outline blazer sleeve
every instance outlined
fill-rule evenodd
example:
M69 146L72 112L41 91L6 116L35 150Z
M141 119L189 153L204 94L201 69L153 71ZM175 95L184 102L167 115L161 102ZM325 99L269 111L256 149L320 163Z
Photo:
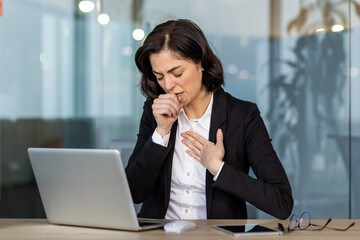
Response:
M151 107L152 103L150 101L146 101L143 108L143 112L142 116L136 145L125 170L127 177L133 200L136 203L142 203L152 192L157 182L161 172L163 164L170 149L170 142L166 148L153 142L152 135L156 127L156 122L153 116Z
M249 202L261 210L271 215L280 219L286 219L291 213L293 206L293 201L291 189L286 173L272 146L271 141L259 111L255 104L251 104L245 116L243 127L243 133L242 140L244 147L245 160L249 163L255 174L257 179L250 177L248 173L238 168L233 167L230 163L225 163L216 182L214 183L214 187L218 188L230 193L240 199ZM236 183L235 188L233 183Z

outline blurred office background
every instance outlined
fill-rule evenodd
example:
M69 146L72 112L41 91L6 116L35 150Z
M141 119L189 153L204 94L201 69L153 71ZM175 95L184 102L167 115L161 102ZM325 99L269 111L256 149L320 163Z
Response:
M27 154L27 147L108 148L112 138L128 141L136 140L144 99L139 90L139 74L134 63L134 54L144 37L159 23L169 19L188 18L196 22L204 31L213 48L223 62L226 79L225 89L236 97L257 103L273 140L274 146L286 170L292 186L295 203L293 212L299 214L303 211L309 211L313 218L360 218L360 93L360 0L180 0L15 0L3 0L3 14L0 18L0 140L1 184L0 217L45 217L44 212ZM266 214L250 207L250 218L269 218Z

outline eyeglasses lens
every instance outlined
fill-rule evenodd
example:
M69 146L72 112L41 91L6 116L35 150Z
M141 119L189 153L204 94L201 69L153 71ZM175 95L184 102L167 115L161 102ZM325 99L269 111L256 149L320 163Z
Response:
M308 212L304 212L300 217L299 222L299 228L301 229L305 229L309 227L310 225L310 214Z
M295 214L293 214L290 219L289 226L288 225L288 230L291 231L295 230L297 222L297 218Z

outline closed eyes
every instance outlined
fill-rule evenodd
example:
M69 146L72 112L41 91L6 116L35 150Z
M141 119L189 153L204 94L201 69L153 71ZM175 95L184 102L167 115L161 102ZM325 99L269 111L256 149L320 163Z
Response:
M182 76L182 73L178 74L174 74L175 77L178 78ZM157 80L159 81L163 80L164 76L160 77L158 77Z

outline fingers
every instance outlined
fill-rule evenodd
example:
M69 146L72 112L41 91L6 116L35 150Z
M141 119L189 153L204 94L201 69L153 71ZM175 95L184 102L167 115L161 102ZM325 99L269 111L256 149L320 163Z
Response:
M187 154L202 164L206 168L210 171L211 174L216 175L220 167L223 162L225 151L223 143L223 132L219 128L216 134L217 143L215 144L209 141L197 133L192 131L188 131L180 135L185 138L181 142L189 148L189 149L185 151Z
M185 103L186 99L182 94L181 96L177 96L177 98L181 105L181 107L183 107Z
M188 147L191 151L197 155L200 155L203 150L204 146L199 142L195 140L195 139L188 136L185 135L187 134L182 134L182 135L185 139L182 140L182 143Z
M197 133L193 131L188 131L182 134L182 136L188 140L191 141L189 140L193 141L196 141L202 144L203 145L205 145L210 142L209 141Z
M162 94L156 99L161 100L165 101L170 102L178 107L180 107L182 100L183 102L183 98L184 97L180 96L179 97L174 94Z
M223 141L223 134L221 129L218 129L217 134L217 139L216 146L223 148L224 148Z
M175 94L163 94L158 97L158 98L154 100L152 107L154 115L157 114L165 115L176 118L179 114L182 107L182 105L179 101Z
M196 133L191 131L187 131L187 132L181 134L182 138L183 136L184 138L182 141L183 144L187 146L190 150L185 151L191 156L197 160L201 162L201 157L199 156L202 156L207 144L210 143L209 141L204 138L200 135Z
M189 150L186 150L186 153L192 157L196 160L200 162L201 164L201 160L200 156L195 154Z
M157 104L153 104L152 108L153 110L153 114L156 115L165 115L171 117L176 117L178 115L178 111L170 104L163 104L159 103Z

